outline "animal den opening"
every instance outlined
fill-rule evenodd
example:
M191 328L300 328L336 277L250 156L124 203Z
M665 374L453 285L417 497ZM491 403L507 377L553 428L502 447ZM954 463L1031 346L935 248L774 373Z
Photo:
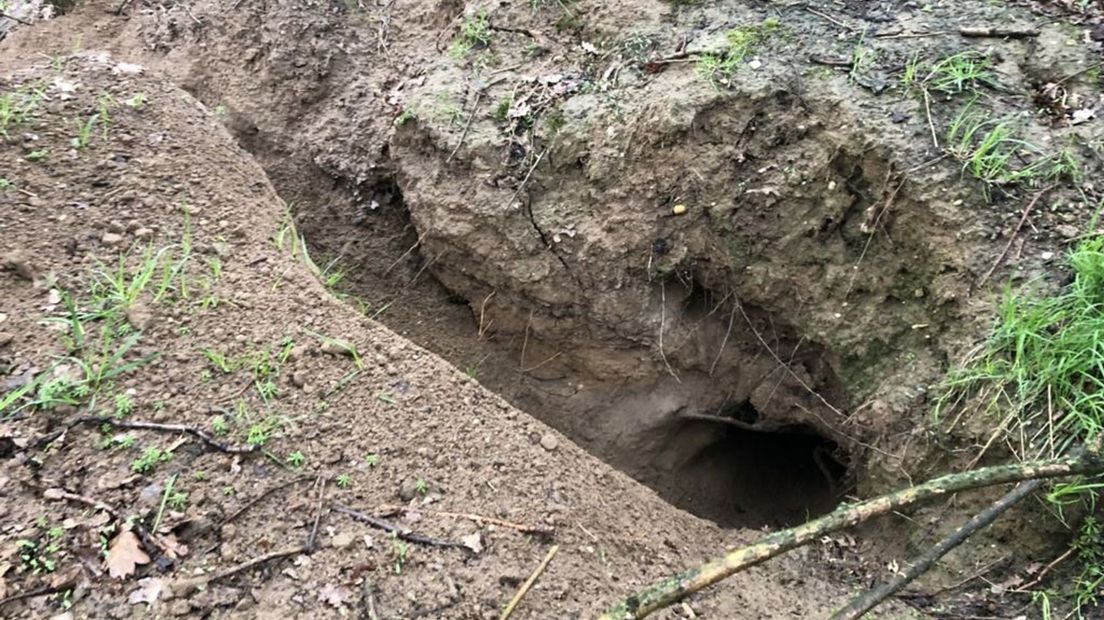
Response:
M317 263L339 265L344 277L338 288L342 296L401 335L438 354L490 390L564 434L597 457L646 484L669 503L725 527L783 527L832 510L846 491L848 454L822 432L808 426L790 426L768 432L740 427L731 423L671 416L681 406L750 425L764 420L747 400L728 402L729 397L714 393L719 379L681 370L681 383L662 373L624 382L616 372L598 378L568 360L563 343L538 341L521 330L497 330L505 321L497 319L489 330L479 321L487 292L471 293L471 301L442 285L427 266L431 261L415 250L418 240L396 190L365 218L354 216L363 210L335 189L318 208L301 211L296 219ZM723 312L709 313L716 303L702 287L691 287L689 302L678 300L672 288L669 330L676 316L685 316L691 328L695 320L708 319L697 331L701 338L720 341L728 324ZM600 361L616 368L635 352L621 350ZM784 391L779 389L771 404L786 409ZM732 367L763 355L734 358ZM767 374L776 369L764 366L747 372ZM734 336L727 348L732 352L738 349ZM758 353L755 340L745 346Z
M766 432L751 430L717 420L690 418L679 422L678 434L706 433L712 438L672 473L668 487L661 492L673 505L725 527L782 528L798 524L834 509L847 491L847 456L837 443L809 427L795 427L779 432ZM752 408L746 403L740 406L745 413Z

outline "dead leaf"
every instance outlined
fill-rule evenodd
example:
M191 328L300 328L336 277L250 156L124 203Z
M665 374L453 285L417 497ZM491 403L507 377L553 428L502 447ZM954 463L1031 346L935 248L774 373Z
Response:
M348 591L343 588L337 587L331 584L327 583L320 589L318 594L319 600L335 608L339 608L343 606L349 595Z
M139 588L131 592L128 599L131 604L138 604L143 603L152 604L158 601L164 588L164 580L154 577L146 577L138 581Z
M118 579L124 579L134 573L137 565L149 564L150 560L149 556L142 550L137 536L129 529L118 534L111 542L104 563L111 577Z
M170 535L160 537L161 542L164 546L166 554L170 559L178 559L187 556L189 552L188 546L178 541L175 536Z
M1076 125L1088 122L1095 117L1095 111L1091 108L1084 108L1073 111L1071 119L1071 124Z
M111 520L111 516L107 513L103 511L98 511L85 521L86 526L92 529L98 529L108 524Z
M461 543L475 554L480 554L484 549L484 547L481 534L477 532L473 534L461 537Z

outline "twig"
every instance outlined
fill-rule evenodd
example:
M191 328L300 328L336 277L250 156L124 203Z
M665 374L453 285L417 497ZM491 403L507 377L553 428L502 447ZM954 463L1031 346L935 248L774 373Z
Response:
M499 620L507 620L532 586L543 572L559 550L559 545L553 545L538 566L521 587L504 609Z
M541 362L540 362L533 366L526 368L524 367L520 368L520 372L524 373L528 373L540 368L556 359L557 358L562 355L563 351L558 351Z
M210 446L222 452L232 454L245 454L257 451L258 446L238 446L226 444L217 440L210 434L200 429L184 425L124 420L106 416L91 416L74 419L66 425L70 428L80 424L90 423L97 424L108 424L118 428L186 433L201 440Z
M825 13L823 13L811 7L806 6L805 9L810 13L828 21L849 31L856 31L857 29Z
M171 589L176 596L186 596L195 590L214 582L228 578L266 563L270 561L308 552L304 547L298 547L272 552L252 559L220 572L213 575L181 580L171 583Z
M517 198L523 190L535 170L547 153L550 147L549 147L542 151L529 169L522 181L506 206L507 212L512 207Z
M1014 39L1039 37L1039 31L1030 29L1012 29L988 27L959 27L958 32L961 36L969 38L1005 38Z
M809 55L809 61L815 64L837 67L848 68L852 68L854 64L854 60L850 58L843 59L819 55Z
M393 268L414 251L421 243L423 236L433 230L430 228L421 235L418 235L415 243L387 267L387 269L383 272L383 276L387 276Z
M1052 569L1075 553L1077 549L1071 546L1062 554L1045 566L1036 577L1031 582L1010 591L1020 593L1028 593L1036 586L1040 584L1044 578Z
M482 90L477 90L475 100L469 113L467 121L463 129L458 142L447 158L445 163L447 164L451 162L461 147L469 130L477 111L483 92Z
M313 525L305 546L307 553L313 552L316 548L316 544L317 534L323 512L323 505L327 481L320 474L316 480L316 486L319 486L319 490Z
M762 428L733 418L716 415L704 414L692 412L686 412L679 410L676 415L681 419L706 421L731 425L744 430L755 431L762 431Z
M1104 67L1104 62L1097 62L1079 70L1067 75L1064 77L1056 81L1055 84L1060 85L1073 78L1098 68Z
M930 569L936 562L950 551L964 542L977 531L990 525L1004 512L1042 486L1043 481L1037 479L1020 483L1014 489L972 518L952 533L920 555L907 570L894 576L891 580L853 599L844 607L831 616L831 620L858 620L876 606Z
M859 272L860 267L877 232L879 224L884 214L888 212L893 205L896 196L907 180L903 177L901 180L886 199L884 207L878 211L872 226L861 253L853 268L847 290L844 296L845 302L852 291Z
M368 620L380 620L375 608L374 583L370 581L365 581L362 592L362 598L365 604Z
M1033 196L1023 211L1021 217L1009 239L1002 251L989 269L979 281L977 286L983 286L995 271L1001 265L1017 235L1022 228L1034 206L1042 196L1057 186L1057 184L1053 184L1042 189Z
M76 579L67 579L63 583L56 585L47 585L25 592L11 595L0 600L0 608L7 604L26 599L53 594L67 590L73 587L75 583Z
M9 14L5 12L0 11L0 19L5 18L16 22L28 26L32 25L32 23L22 19ZM0 604L4 604L1 601Z
M446 548L459 548L470 549L463 543L432 538L413 533L407 529L391 523L385 520L336 503L332 508L337 512L342 513L371 526L393 534L399 539L414 543Z
M552 536L555 532L554 528L547 526L523 524L470 513L462 513L424 509L415 509L398 506L384 506L379 510L392 514L398 514L412 512L472 520L478 524L494 525L515 530L523 533L544 536Z
M220 526L225 525L233 521L257 504L273 493L298 483L308 480L308 477L299 477L272 487L266 490L245 504L229 516L221 521Z
M1049 460L996 466L944 476L876 498L841 507L830 514L793 528L770 534L747 546L675 576L664 579L622 600L598 620L618 620L643 618L732 575L816 540L827 534L861 523L878 516L958 492L1002 484L1040 479L1104 473L1104 458L1101 454L1101 439L1097 438L1091 446L1079 455Z
M681 380L669 363L664 350L664 333L666 308L665 291L665 282L661 282L661 310L660 323L658 333L658 344L660 356L666 370L677 382L681 384Z
M930 101L930 96L926 88L921 88L925 107L926 118L929 126L934 148L938 150L940 148L936 131L931 112Z
M873 37L881 39L895 39L918 38L922 38L952 34L952 31L933 31L931 32L919 32L913 33L897 32L881 34L874 34Z
M729 339L733 325L736 312L736 306L734 305L732 312L731 311L725 334L722 340L716 356L715 357L710 367L709 376L712 377Z
M759 343L778 364L805 390L813 396L834 413L842 418L846 417L841 411L808 385L787 363L782 360L763 338L752 322L743 307L738 297L735 301L737 308Z

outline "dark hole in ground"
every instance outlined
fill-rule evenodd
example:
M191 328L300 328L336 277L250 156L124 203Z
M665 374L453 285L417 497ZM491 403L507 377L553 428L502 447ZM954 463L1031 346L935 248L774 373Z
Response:
M726 527L783 527L832 510L845 490L846 459L832 458L838 446L808 427L779 432L758 432L715 421L679 420L653 427L636 417L611 426L588 422L618 398L616 386L586 380L592 401L581 403L575 386L585 381L567 367L540 377L519 371L519 352L524 342L519 335L490 333L480 336L478 320L466 299L448 290L431 276L395 182L386 177L355 187L329 187L318 177L296 196L297 222L317 263L336 260L347 275L336 291L396 332L439 355L515 405L564 432L589 451L655 489L669 503ZM682 305L688 318L709 321L717 297L706 288L691 282L691 293ZM746 401L726 401L710 410L712 416L732 419L745 426L761 424L763 415ZM633 410L662 414L664 390L654 385ZM618 436L622 432L643 433L628 443L618 443ZM689 398L708 400L708 393L695 393ZM684 396L670 395L677 404Z
M727 425L695 420L683 424L718 426L715 440L702 449L677 471L673 479L674 487L667 497L676 506L726 527L788 527L829 512L837 506L846 488L846 466L842 463L837 444L809 429L795 429L785 432L758 432Z

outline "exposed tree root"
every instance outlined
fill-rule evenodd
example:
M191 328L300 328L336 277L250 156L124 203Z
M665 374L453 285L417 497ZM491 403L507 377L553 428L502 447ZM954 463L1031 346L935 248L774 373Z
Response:
M772 558L814 541L827 534L918 503L946 496L956 492L1015 482L1089 474L1104 474L1104 461L1099 440L1079 455L1050 460L1011 465L994 466L966 472L948 475L876 498L840 508L830 514L797 527L773 533L746 547L734 551L722 557L658 582L624 599L604 614L598 620L621 620L629 618L643 618L728 577Z

